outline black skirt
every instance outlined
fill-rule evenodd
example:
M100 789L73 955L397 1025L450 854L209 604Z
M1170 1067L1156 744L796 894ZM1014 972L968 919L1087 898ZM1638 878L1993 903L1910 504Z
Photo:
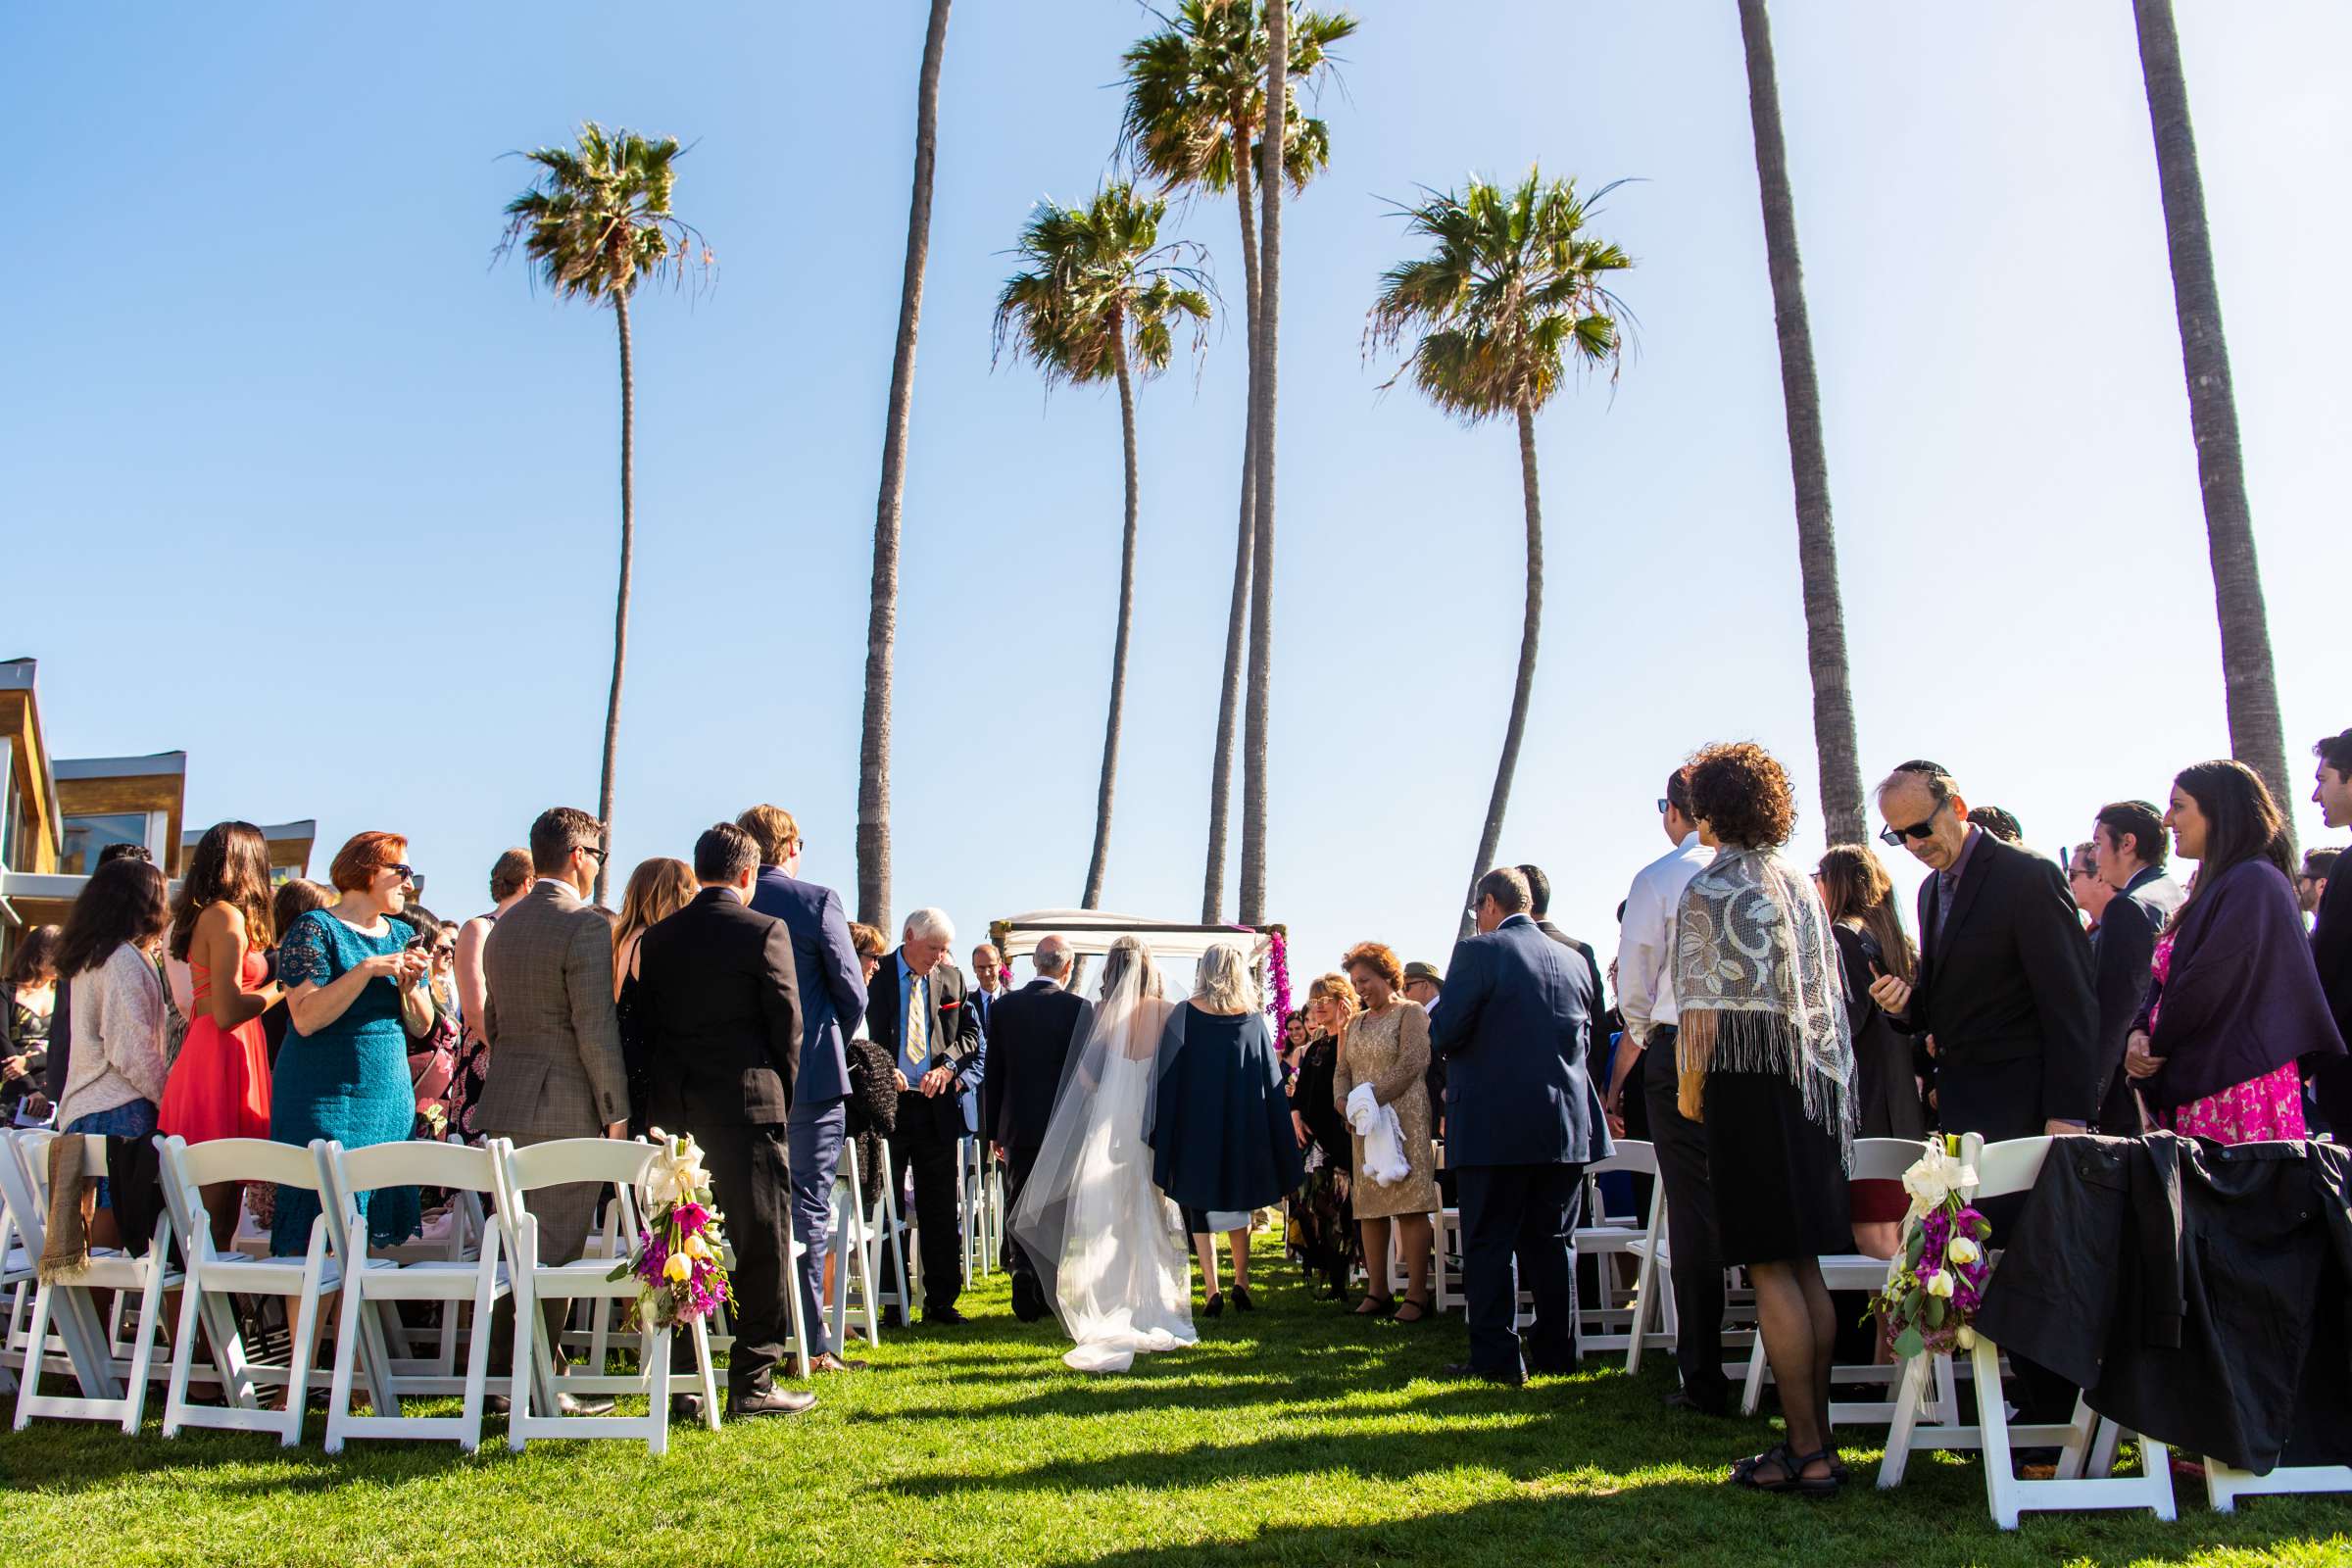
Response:
M1805 1116L1797 1085L1782 1073L1710 1071L1705 1082L1703 1119L1723 1262L1735 1265L1788 1261L1854 1250L1847 1186L1838 1136Z

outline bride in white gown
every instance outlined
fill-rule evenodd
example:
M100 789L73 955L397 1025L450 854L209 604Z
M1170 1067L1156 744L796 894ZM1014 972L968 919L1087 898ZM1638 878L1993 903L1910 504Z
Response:
M1092 1029L1069 1063L1038 1157L1010 1219L1013 1235L1034 1259L1045 1295L1075 1345L1063 1361L1080 1371L1124 1372L1137 1354L1194 1345L1189 1261L1177 1234L1181 1222L1152 1182L1152 1152L1144 1140L1151 1123L1162 1036L1174 1007L1148 947L1135 937L1122 937L1109 952Z

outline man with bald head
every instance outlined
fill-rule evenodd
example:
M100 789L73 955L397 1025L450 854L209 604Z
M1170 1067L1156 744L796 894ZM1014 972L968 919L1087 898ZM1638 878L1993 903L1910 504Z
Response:
M982 1132L1005 1162L1007 1212L1017 1207L1021 1191L1038 1157L1067 1063L1085 1040L1091 1021L1092 1005L1067 990L1073 956L1065 937L1050 934L1041 940L1031 958L1038 977L1020 990L1004 993L992 1004L989 1049L981 1094ZM1007 1228L1004 1261L1012 1281L1013 1310L1024 1322L1042 1319L1049 1311L1034 1264Z
M1919 889L1918 906L1921 956L1914 983L1882 974L1870 993L1900 1029L1931 1041L1941 1127L1947 1133L1979 1132L1986 1142L2083 1131L2101 1094L2097 1004L2091 951L2060 869L1971 822L1957 780L1936 763L1919 760L1898 766L1878 789L1884 843L1905 849L1932 873Z

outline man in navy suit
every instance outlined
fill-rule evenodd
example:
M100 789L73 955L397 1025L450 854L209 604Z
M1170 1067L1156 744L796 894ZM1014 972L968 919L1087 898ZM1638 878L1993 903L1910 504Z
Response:
M789 930L800 987L803 1030L800 1069L786 1129L794 1225L805 1250L796 1267L812 1372L860 1370L865 1363L843 1360L833 1344L820 1297L830 1227L832 1194L846 1132L846 1102L850 1089L843 1042L863 1016L867 996L841 901L833 890L797 879L803 843L792 814L769 804L745 809L737 823L757 844L760 862L749 903L753 910L782 920Z
M1583 1166L1613 1152L1598 1099L1588 1076L1587 1044L1596 1006L1590 967L1541 930L1529 915L1531 891L1523 873L1507 866L1488 872L1475 887L1478 934L1457 945L1431 1026L1433 1053L1445 1059L1447 1157L1455 1176L1462 1219L1470 1359L1447 1373L1516 1386L1531 1372L1563 1374L1574 1371L1577 1318L1572 1243L1581 1203ZM1522 1281L1534 1297L1537 1319L1523 1339L1515 1330L1516 1295Z

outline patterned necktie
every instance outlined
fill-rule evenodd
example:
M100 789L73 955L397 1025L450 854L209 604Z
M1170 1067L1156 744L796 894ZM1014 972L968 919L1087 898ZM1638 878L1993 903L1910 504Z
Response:
M913 978L908 990L908 1006L905 1038L908 1061L918 1075L928 1058L926 990L925 978L918 976Z

